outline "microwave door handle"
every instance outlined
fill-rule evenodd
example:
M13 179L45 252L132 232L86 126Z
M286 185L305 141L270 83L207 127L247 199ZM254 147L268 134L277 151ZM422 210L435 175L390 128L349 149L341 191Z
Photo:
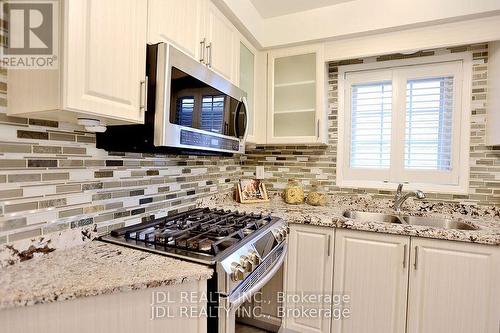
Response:
M246 142L248 134L249 120L249 114L248 105L246 97L242 97L242 102L244 106L245 118L245 128L243 138L243 142Z
M240 137L239 120L238 122L240 111L241 111L242 101L239 101L237 106L236 109L234 117L234 122L233 124L236 137L238 138Z
M235 114L234 121L234 125L236 137L240 138L239 117L240 113L243 105L245 114L245 129L242 138L242 142L246 141L246 139L248 132L248 122L249 118L248 111L248 106L247 102L246 97L241 97L243 98L239 101Z

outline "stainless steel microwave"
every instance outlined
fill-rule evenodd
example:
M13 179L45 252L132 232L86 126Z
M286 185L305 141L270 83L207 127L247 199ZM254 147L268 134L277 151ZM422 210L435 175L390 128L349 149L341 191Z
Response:
M97 134L97 147L112 151L157 152L212 154L216 153L243 154L245 150L245 140L247 135L248 111L246 93L221 76L168 43L148 45L147 52L147 106L144 125L129 125L109 126L106 132Z

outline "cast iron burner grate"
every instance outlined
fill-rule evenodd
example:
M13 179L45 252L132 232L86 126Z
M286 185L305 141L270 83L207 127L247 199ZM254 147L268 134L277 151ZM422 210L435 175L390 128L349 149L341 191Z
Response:
M215 255L237 243L247 236L271 222L271 216L264 217L260 214L249 214L226 210L218 209L200 208L175 215L128 227L117 229L111 232L112 237L124 236L125 240L152 245L156 248L175 248Z

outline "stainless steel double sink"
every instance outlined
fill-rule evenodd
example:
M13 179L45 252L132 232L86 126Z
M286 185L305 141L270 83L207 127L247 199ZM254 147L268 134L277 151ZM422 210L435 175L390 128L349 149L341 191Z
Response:
M468 230L477 230L478 228L460 221L456 221L451 219L432 217L406 216L381 213L354 211L347 210L343 213L344 217L364 222L393 223L398 224L417 225L445 229Z

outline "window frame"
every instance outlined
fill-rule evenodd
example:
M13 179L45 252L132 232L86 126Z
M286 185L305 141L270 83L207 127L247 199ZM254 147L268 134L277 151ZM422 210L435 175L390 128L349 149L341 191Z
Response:
M338 136L336 182L337 186L347 188L361 188L394 189L398 183L405 183L409 189L419 189L430 192L464 194L468 192L469 174L469 160L472 75L472 54L468 52L390 61L376 62L354 65L338 66ZM441 76L452 73L454 77L454 99L452 159L452 168L451 172L431 170L418 170L404 169L405 124L406 110L406 81L413 78ZM379 82L390 76L393 84L392 89L393 98L392 102L391 147L391 167L387 169L366 169L350 167L351 133L351 85L358 83ZM445 175L447 182L442 183ZM403 86L405 91L400 91Z

